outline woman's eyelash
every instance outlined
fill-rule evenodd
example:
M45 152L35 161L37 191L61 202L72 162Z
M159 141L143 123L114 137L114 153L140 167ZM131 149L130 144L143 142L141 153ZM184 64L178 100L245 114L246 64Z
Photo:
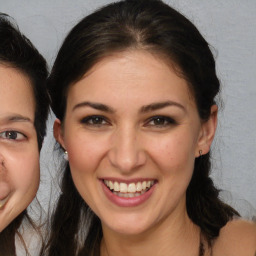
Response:
M88 116L82 119L81 122L83 124L90 125L94 125L98 126L103 125L108 125L109 123L107 119L103 116L98 115L94 115L92 116Z
M17 141L22 140L27 137L22 133L17 131L9 130L11 131L5 131L0 133L0 138L11 140L15 140Z
M177 123L173 118L166 116L153 116L147 120L145 126L165 127L172 125L177 124ZM83 124L91 126L99 126L108 125L110 124L109 120L105 117L100 115L91 115L93 116L88 116L80 120L82 121L79 121Z
M173 118L166 116L155 116L150 118L149 118L147 122L146 123L147 127L148 126L165 127L166 126L177 124L177 123Z

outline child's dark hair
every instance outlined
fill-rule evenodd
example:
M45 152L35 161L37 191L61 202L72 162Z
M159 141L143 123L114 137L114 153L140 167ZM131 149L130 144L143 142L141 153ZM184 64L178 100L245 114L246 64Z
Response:
M41 54L37 50L29 40L21 33L16 25L11 23L11 21L7 14L0 14L0 64L4 65L8 65L14 68L16 68L29 78L31 82L34 94L36 106L35 116L35 120L34 124L36 129L39 149L41 149L42 145L43 139L46 133L46 121L48 116L49 108L49 98L46 89L46 79L48 75L47 65L45 60Z

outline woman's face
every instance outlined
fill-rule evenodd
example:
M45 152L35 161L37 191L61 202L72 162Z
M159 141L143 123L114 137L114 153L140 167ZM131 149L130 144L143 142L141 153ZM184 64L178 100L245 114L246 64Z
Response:
M8 67L0 64L0 232L16 217L28 206L35 196L39 182L39 156L36 131L34 125L35 104L33 92L29 79L15 68Z
M193 97L188 88L186 81L178 76L172 68L163 61L146 52L138 51L131 51L105 58L97 64L78 82L71 86L68 92L66 114L63 127L57 119L55 125L55 136L62 145L68 152L71 171L75 186L82 197L102 221L103 230L107 229L124 234L138 234L153 228L174 216L178 218L184 217L186 211L185 200L186 191L192 175L195 157L199 157L199 149L207 154L216 125L215 112L207 123L201 123Z

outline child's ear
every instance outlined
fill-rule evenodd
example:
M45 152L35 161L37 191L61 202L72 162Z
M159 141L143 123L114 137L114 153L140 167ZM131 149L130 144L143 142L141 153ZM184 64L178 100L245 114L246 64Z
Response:
M209 152L212 142L213 141L217 126L217 117L218 109L217 105L213 105L211 108L211 113L209 119L201 124L201 129L198 141L197 152L195 152L195 157L199 157L201 155L206 154Z
M65 145L63 137L63 131L61 123L62 122L58 119L57 118L54 122L53 129L53 133L56 140L61 146L64 150L65 149Z

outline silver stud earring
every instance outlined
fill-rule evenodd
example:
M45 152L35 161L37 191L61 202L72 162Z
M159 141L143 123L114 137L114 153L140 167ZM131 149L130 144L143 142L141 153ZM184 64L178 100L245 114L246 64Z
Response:
M69 160L68 153L69 152L65 151L64 154L63 158L67 161Z
M201 158L202 155L202 150L199 150L199 154Z

